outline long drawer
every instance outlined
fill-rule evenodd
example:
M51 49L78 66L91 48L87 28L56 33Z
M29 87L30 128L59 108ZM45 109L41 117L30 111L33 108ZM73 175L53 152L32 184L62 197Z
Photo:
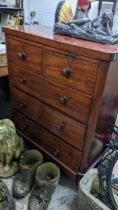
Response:
M71 119L65 115L60 113L54 109L50 108L42 103L41 103L35 99L28 95L12 87L11 89L12 97L12 106L19 111L31 119L35 121L49 130L55 134L63 139L74 147L80 150L82 149L84 138L86 127L78 122L72 119Z
M9 39L8 37L7 41L8 57L9 59L10 57L10 61L14 62L20 66L21 66L28 70L28 71L32 70L34 72L41 72L42 70L42 48L38 47L28 44L27 44L22 41L15 40L13 39Z
M98 65L81 60L68 56L61 54L55 53L47 50L45 56L45 74L56 79L57 81L74 88L82 91L86 93L88 93L92 94L94 91L95 84L98 70Z
M10 69L9 67L10 73L11 83L15 86L21 90L38 99L50 105L76 119L86 124L88 120L90 109L92 97L88 95L82 93L71 88L58 84L57 85L54 81L43 79L37 75L27 71L14 64L10 64Z
M13 111L12 118L15 123L16 127L25 135L31 138L32 142L33 142L39 145L43 151L45 151L47 154L52 155L57 162L61 162L63 166L64 164L70 168L72 170L76 172L78 172L78 169L80 162L81 153L72 147L65 143L60 139L54 135L53 135L49 132L38 125L30 120L19 113L15 111Z

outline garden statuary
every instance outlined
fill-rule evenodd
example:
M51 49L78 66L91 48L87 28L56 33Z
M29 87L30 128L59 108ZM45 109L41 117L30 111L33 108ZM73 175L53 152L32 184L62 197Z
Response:
M14 123L9 119L2 119L4 120L0 120L0 177L7 178L5 177L9 177L13 175L18 171L19 167L18 160L20 157L21 153L23 150L23 142L22 138L17 135Z
M91 4L92 0L78 0L76 13L75 18L76 19L78 19L88 17L88 14L91 7Z
M96 42L107 44L118 44L118 31L114 32L112 32L113 20L113 13L109 11L106 11L102 16L98 16L98 18L91 20L88 18L81 19L68 21L60 23L55 23L54 32L60 34L67 35L73 37L80 38Z
M63 0L59 2L57 6L57 8L55 14L55 22L57 23L58 22L59 23L71 20L73 20L74 17L70 3L66 0Z
M109 143L107 143L107 148L103 154L99 164L98 166L99 184L100 194L100 198L104 204L110 208L112 210L118 210L118 127L116 126L114 127L117 127L116 135L115 139L110 139Z
M30 191L33 185L34 185L35 177L36 170L38 166L42 163L43 159L43 158L42 154L38 151L34 149L32 149L25 151L21 156L19 166L19 171L16 175L13 181L12 191L15 198L22 198L26 196Z
M1 179L0 182L0 210L15 210L15 204L13 200L9 191L9 190L5 184Z
M53 193L59 181L60 175L60 171L58 167L53 163L49 162L47 162L38 167L36 172L35 181L34 187L29 198L28 209L29 210L46 210L48 206L51 199Z

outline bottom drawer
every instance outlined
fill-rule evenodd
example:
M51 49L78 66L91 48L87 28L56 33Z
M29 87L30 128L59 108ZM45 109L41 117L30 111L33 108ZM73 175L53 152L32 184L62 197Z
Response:
M52 157L64 167L64 165L66 169L67 167L75 173L79 172L78 171L78 168L80 164L81 153L80 152L64 142L60 139L54 135L38 125L25 117L14 110L12 114L12 119L14 122L18 130L20 130L25 136L29 137L32 141L40 146L40 147L44 152Z

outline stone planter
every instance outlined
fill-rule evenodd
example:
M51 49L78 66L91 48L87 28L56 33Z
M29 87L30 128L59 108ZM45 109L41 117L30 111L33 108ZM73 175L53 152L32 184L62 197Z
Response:
M79 184L78 202L78 209L81 210L112 210L109 208L98 199L92 194L94 191L94 194L99 194L99 185L98 174L97 169L93 169L89 170L81 180Z

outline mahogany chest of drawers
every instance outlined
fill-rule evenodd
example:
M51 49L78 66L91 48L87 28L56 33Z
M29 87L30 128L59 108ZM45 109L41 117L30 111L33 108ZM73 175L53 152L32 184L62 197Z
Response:
M13 109L12 118L15 123L17 128L24 137L35 145L53 160L57 162L66 172L72 176L76 176L78 174L84 173L90 164L90 156L94 139L95 131L97 136L100 136L103 131L107 132L109 127L112 129L117 116L118 106L118 85L117 81L118 75L118 60L118 45L111 46L107 46L100 44L90 42L58 35L53 35L52 29L47 27L41 26L36 27L30 26L15 28L16 29L4 28L3 30L6 36L6 40L8 61L8 66L10 82L11 101Z

